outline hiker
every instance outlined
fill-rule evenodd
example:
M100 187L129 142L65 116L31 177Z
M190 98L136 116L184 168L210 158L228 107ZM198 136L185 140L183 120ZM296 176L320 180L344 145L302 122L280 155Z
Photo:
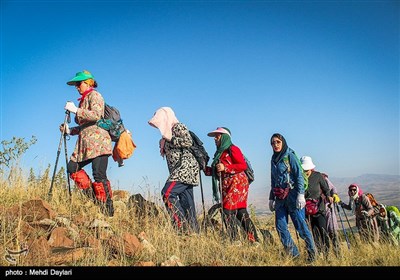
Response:
M217 129L208 133L208 137L214 137L215 144L217 149L214 155L211 167L207 166L204 172L206 176L212 176L213 197L215 201L220 201L219 196L220 190L218 187L218 180L223 184L219 187L223 190L221 196L223 215L223 219L231 242L238 241L237 222L239 221L241 226L245 231L247 236L247 240L253 244L260 241L257 235L256 229L247 210L247 205L249 186L248 178L244 171L248 168L244 156L239 147L233 144L231 138L231 133L229 129L225 127L218 127Z
M400 213L399 209L395 206L387 206L386 209L388 217L389 231L392 238L393 243L398 246L400 246Z
M380 241L385 242L391 242L391 240L389 228L388 215L385 205L381 204L379 204L379 212L376 218L377 218L377 222L380 234Z
M396 206L386 206L380 203L379 214L377 217L378 227L379 225L381 235L380 239L384 242L389 242L394 245L399 246L400 244L400 214Z
M271 212L275 212L275 223L278 234L286 252L295 259L300 256L298 248L295 244L288 229L288 217L289 215L296 230L301 238L305 241L308 254L307 259L308 262L314 262L316 255L316 250L312 235L307 225L305 218L305 197L304 180L299 160L293 150L289 148L285 139L281 134L276 133L271 136L270 143L273 150L273 154L271 160L271 189L269 197L269 208Z
M323 175L319 172L315 170L315 166L310 156L303 156L300 160L302 167L308 178L308 187L305 192L306 206L306 218L310 224L314 240L316 244L318 251L322 253L327 257L329 252L330 245L327 227L326 208L325 197L329 203L333 203L333 199L330 195L329 187ZM307 210L307 202L310 206L312 203L313 212Z
M329 203L324 197L326 204L326 217L328 234L331 240L334 247L334 251L336 256L339 257L340 255L340 245L338 236L339 226L337 220L337 218L335 208L335 204L339 203L340 202L340 198L338 195L337 190L333 183L329 180L328 176L329 175L325 173L321 173L324 177L329 187L330 191L330 195L333 199L333 203Z
M367 241L371 240L377 242L379 239L379 231L376 219L373 215L374 215L374 209L370 201L366 195L362 191L360 187L356 184L352 184L348 186L349 204L344 203L343 201L339 202L340 206L345 209L352 210L355 215L356 221L356 225L360 234L361 238Z
M108 158L112 153L112 145L109 133L104 129L97 126L95 122L103 117L105 103L101 94L95 90L97 83L91 73L87 70L76 73L75 77L68 81L67 85L74 86L80 95L78 108L73 102L68 101L63 109L75 114L75 121L79 126L69 128L67 123L65 129L65 133L71 135L78 135L76 145L67 166L67 170L70 175L70 177L83 192L87 196L100 206L102 213L109 216L114 216L111 185L107 177ZM94 181L93 183L83 168L89 164L92 166L92 174ZM59 129L63 132L64 128L62 123Z
M189 149L193 142L188 129L185 124L179 122L173 110L169 107L161 107L155 112L153 117L147 122L152 126L159 129L162 137L159 142L160 151L160 155L167 160L169 175L163 188L161 194L167 210L171 218L173 226L177 229L180 234L199 233L199 227L196 215L193 187L199 185L199 165L194 156Z

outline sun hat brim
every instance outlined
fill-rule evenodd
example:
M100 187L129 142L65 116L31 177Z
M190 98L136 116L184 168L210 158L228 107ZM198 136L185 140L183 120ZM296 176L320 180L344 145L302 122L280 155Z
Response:
M75 77L71 79L71 80L67 82L67 85L74 85L78 82L83 81L90 79L94 79L93 75L91 74L86 73L82 72L77 72L79 73L76 73Z
M303 156L300 160L301 161L301 165L303 170L311 170L315 169L316 166L314 164L311 157L307 156Z
M311 170L315 168L316 166L314 164L310 163L305 163L307 164L302 164L303 171L304 170Z
M230 136L231 136L229 132L225 129L221 127L218 127L217 129L208 133L207 135L211 137L214 137L219 134L226 134Z

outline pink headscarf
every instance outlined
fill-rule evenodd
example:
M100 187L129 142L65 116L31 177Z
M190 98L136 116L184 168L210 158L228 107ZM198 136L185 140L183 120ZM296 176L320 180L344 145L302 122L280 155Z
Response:
M162 136L162 138L164 138L169 141L171 140L172 136L172 128L175 124L179 122L175 115L174 111L169 107L160 107L154 114L154 115L148 122L152 127L158 128Z

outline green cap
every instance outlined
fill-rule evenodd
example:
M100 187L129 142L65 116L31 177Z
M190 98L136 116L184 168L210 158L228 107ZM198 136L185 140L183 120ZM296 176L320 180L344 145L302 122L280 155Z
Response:
M76 73L75 77L71 79L71 80L67 82L67 85L74 85L78 82L83 81L90 79L94 79L93 75L89 73L81 72L77 72L79 73Z

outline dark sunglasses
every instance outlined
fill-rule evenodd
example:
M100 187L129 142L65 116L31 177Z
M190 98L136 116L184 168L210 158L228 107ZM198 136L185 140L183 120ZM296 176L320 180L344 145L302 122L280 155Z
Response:
M78 82L76 82L75 85L76 87L80 87L80 86L82 82L80 81Z
M358 190L356 189L351 189L348 191L352 192L356 192Z

